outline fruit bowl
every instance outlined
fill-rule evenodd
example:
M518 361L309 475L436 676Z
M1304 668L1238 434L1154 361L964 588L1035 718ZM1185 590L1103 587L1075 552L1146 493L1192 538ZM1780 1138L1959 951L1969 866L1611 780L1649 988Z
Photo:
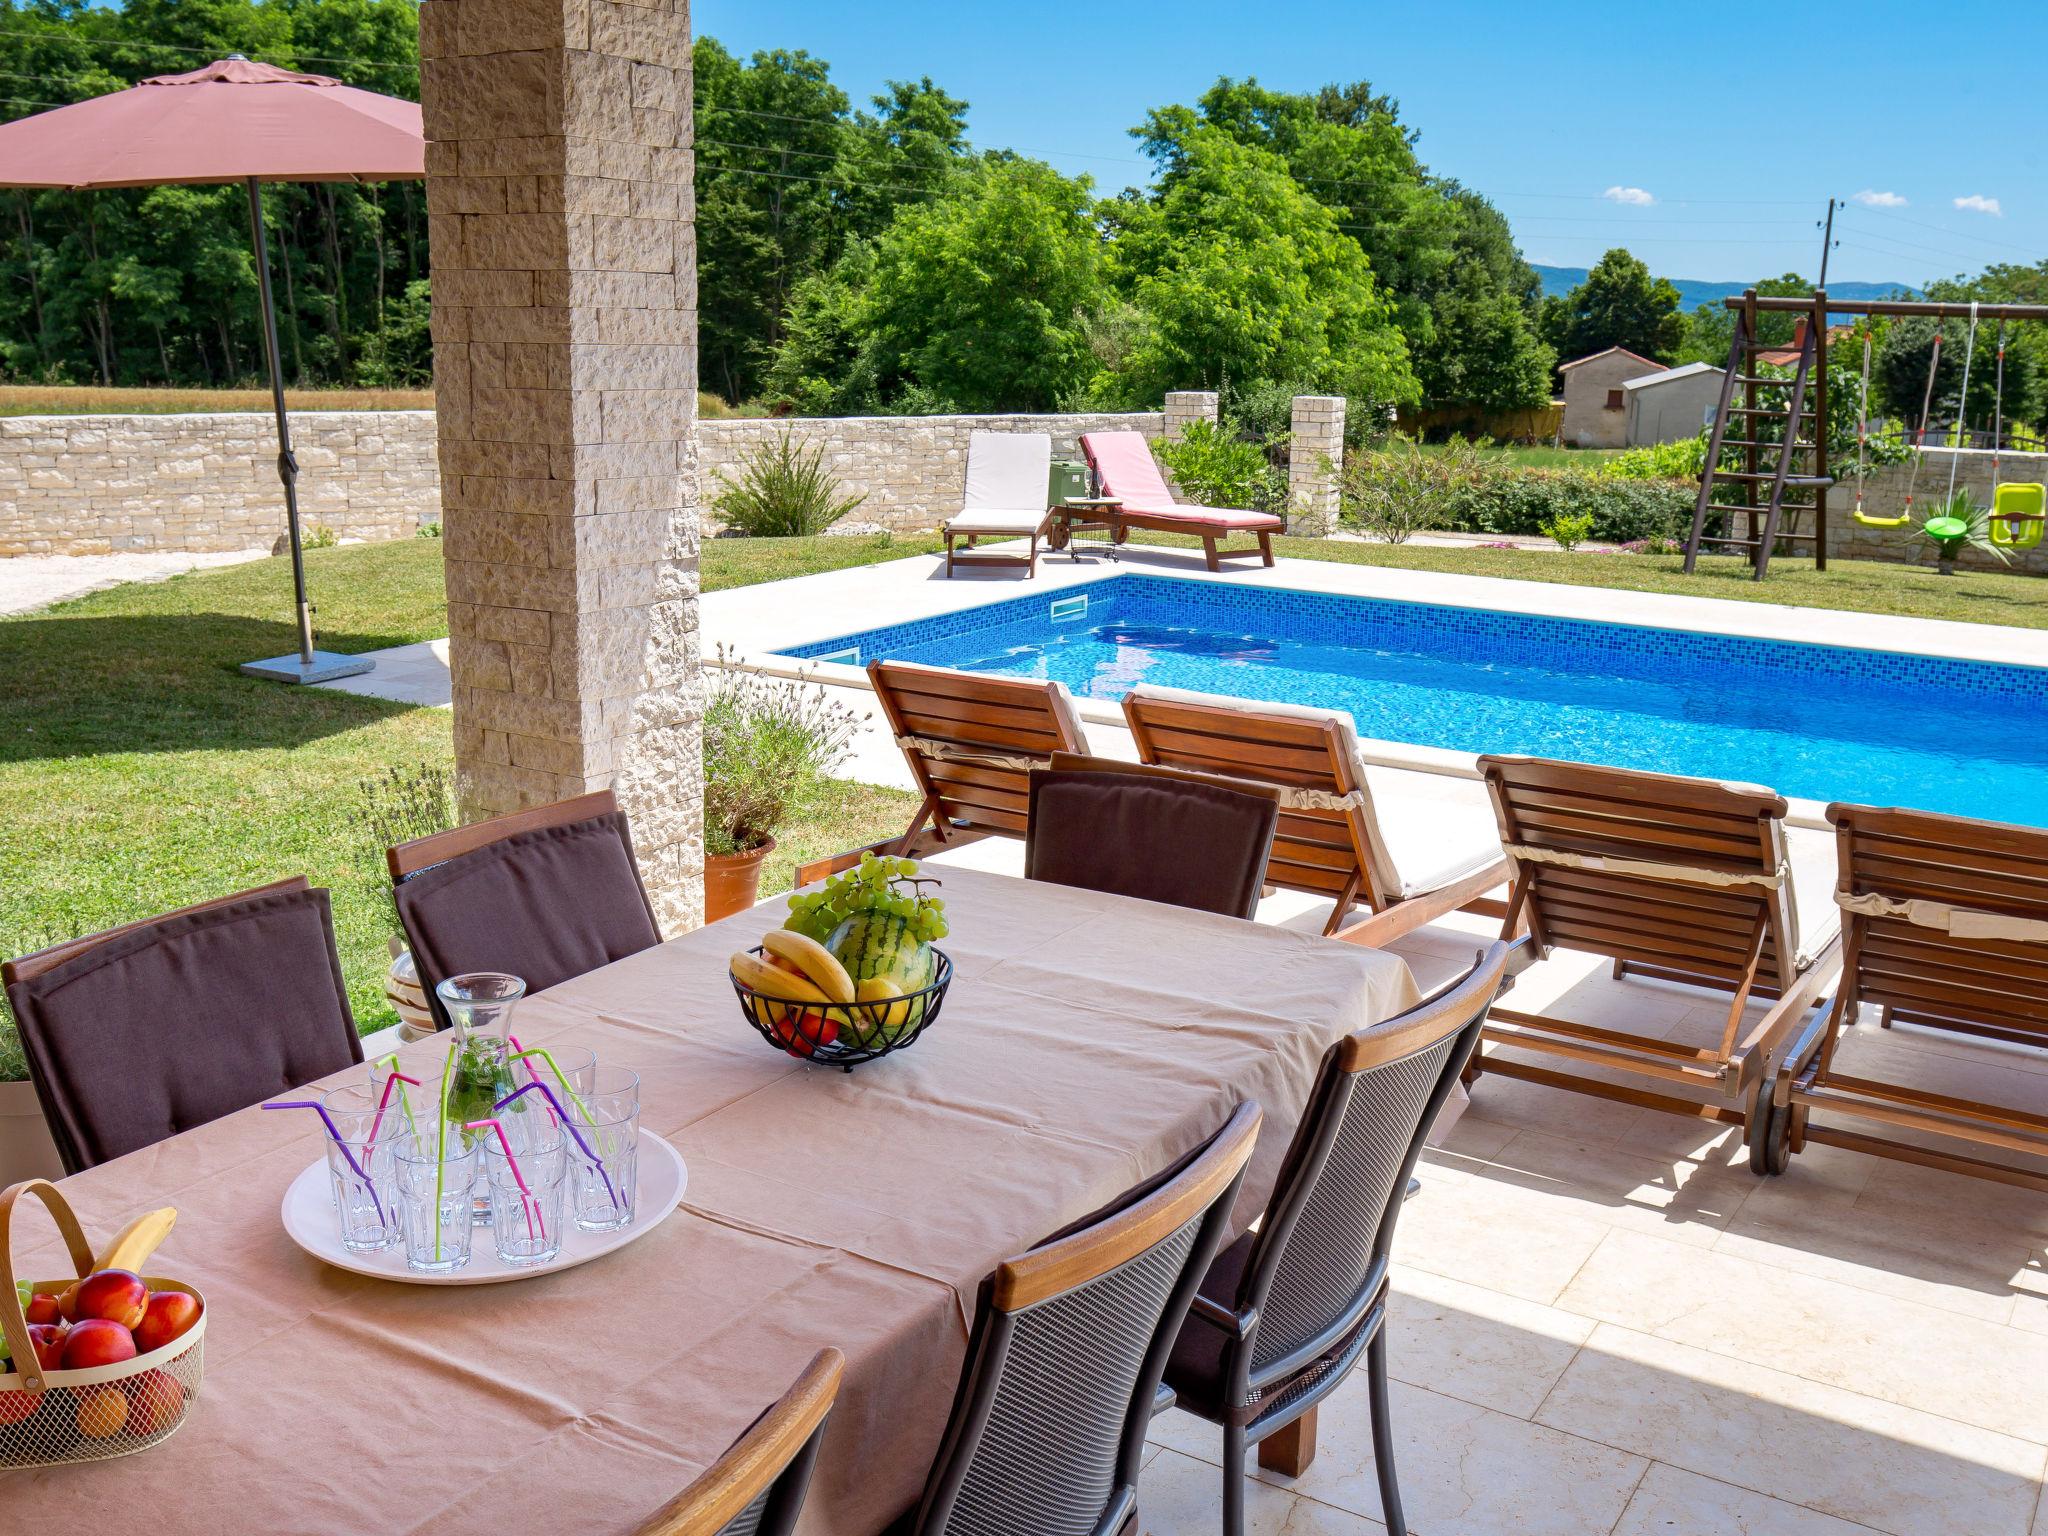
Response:
M149 1293L189 1296L199 1307L180 1333L161 1346L104 1364L68 1369L46 1367L33 1361L34 1348L16 1289L11 1254L0 1251L0 1324L16 1369L0 1375L0 1468L37 1467L110 1459L146 1449L175 1433L188 1415L200 1386L208 1310L199 1291L178 1281L158 1276L141 1277ZM0 1232L20 1194L35 1193L49 1209L69 1248L77 1275L32 1282L32 1290L55 1295L93 1272L92 1252L73 1213L55 1188L39 1179L14 1186L0 1195Z
M735 976L730 978L746 1019L772 1045L789 1055L848 1070L911 1045L938 1018L954 969L943 950L931 950L936 969L928 986L880 1000L847 1004L790 1001L758 992ZM748 953L759 959L766 953L759 945Z

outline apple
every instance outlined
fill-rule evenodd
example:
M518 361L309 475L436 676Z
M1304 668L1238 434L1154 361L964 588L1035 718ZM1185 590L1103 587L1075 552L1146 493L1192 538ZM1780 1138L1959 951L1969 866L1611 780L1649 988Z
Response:
M150 1292L143 1320L132 1329L138 1352L146 1354L170 1344L191 1328L200 1315L200 1304L196 1298L181 1291Z
M120 1388L108 1385L87 1388L77 1394L77 1426L81 1435L94 1439L106 1439L120 1433L128 1419L129 1405L127 1397Z
M32 1417L40 1408L43 1396L41 1391L9 1391L0 1393L0 1427L9 1426L21 1423Z
M61 1365L64 1370L86 1369L120 1363L135 1357L138 1352L133 1336L127 1327L110 1319L86 1318L73 1325L64 1344Z
M70 1330L68 1324L32 1324L27 1331L40 1368L46 1372L60 1369L62 1356Z
M111 1321L131 1330L142 1322L149 1294L141 1278L130 1271L110 1269L96 1272L79 1282L75 1303L76 1321L95 1319Z
M25 1308L25 1318L28 1324L54 1324L63 1320L57 1296L45 1293L34 1293Z
M74 1282L59 1294L59 1305L61 1320L66 1323L76 1322L77 1318L76 1304L79 1287L79 1282Z
M128 1397L127 1427L130 1433L140 1436L150 1435L173 1426L182 1415L185 1401L184 1387L175 1379L160 1369L152 1369L124 1384Z

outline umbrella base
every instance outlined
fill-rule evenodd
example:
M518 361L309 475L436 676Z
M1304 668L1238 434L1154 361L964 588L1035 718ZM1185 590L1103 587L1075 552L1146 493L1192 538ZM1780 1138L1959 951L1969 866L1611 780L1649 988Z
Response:
M315 651L310 665L305 664L298 653L241 664L239 670L245 674L269 680L297 684L317 684L371 672L376 664L367 657L320 651Z

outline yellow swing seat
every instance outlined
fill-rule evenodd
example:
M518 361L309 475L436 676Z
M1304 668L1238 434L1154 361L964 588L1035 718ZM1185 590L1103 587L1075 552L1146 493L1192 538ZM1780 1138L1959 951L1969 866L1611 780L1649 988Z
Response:
M1989 530L1990 541L2000 549L2025 550L2040 547L2048 522L2048 486L2038 483L2013 483L1999 486L1995 492Z
M1894 529L1906 526L1911 522L1910 514L1902 514L1896 517L1880 517L1864 511L1859 504L1853 513L1854 521L1861 526L1878 529Z

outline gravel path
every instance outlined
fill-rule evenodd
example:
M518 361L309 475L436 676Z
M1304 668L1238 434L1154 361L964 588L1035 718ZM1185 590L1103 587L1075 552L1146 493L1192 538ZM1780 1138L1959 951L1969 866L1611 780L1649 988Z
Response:
M132 581L160 581L192 569L240 563L268 556L267 549L257 549L221 553L135 553L101 556L28 556L0 559L0 615L25 613L96 590Z

